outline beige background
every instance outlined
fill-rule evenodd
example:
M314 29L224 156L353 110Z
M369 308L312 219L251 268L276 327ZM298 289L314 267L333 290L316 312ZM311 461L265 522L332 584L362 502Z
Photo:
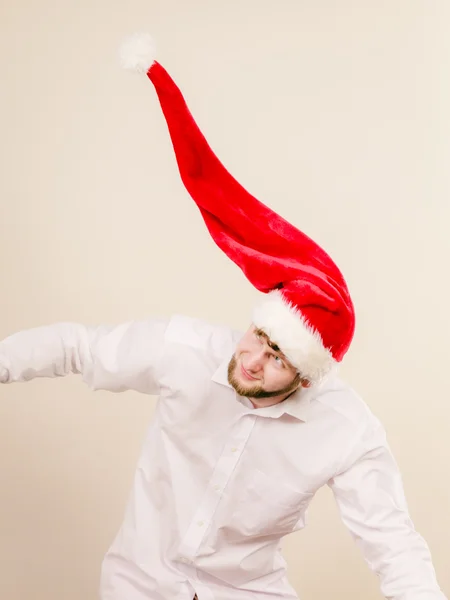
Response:
M0 11L1 132L0 339L17 330L61 320L100 323L181 312L245 328L255 295L241 274L213 245L194 205L181 186L163 117L149 81L118 69L115 52L123 37L137 30L149 30L157 38L160 59L180 85L197 120L222 160L247 188L320 242L339 262L352 289L358 316L357 335L342 371L384 422L402 472L413 520L430 545L440 583L450 595L450 531L448 341L450 331L448 257L450 126L450 3L446 0L208 0L2 0ZM0 597L10 600L95 600L101 559L120 523L138 454L155 402L132 392L119 395L89 392L76 377L56 381L39 381L0 388ZM303 599L380 599L377 583L342 525L328 490L323 490L312 505L308 528L285 544L293 583Z

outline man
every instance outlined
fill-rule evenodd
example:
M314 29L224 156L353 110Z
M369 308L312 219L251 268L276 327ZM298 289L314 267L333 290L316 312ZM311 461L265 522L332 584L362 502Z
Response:
M179 90L163 67L152 60L151 40L145 36L133 38L124 54L124 63L146 73L155 86L169 129L183 182L197 205L214 240L264 296L252 315L252 324L244 335L225 327L182 316L91 328L76 324L62 323L15 333L0 343L0 381L6 383L78 373L91 388L118 392L129 389L160 396L139 462L124 521L103 562L101 600L193 600L295 599L296 595L287 579L285 562L280 551L280 538L305 526L307 509L316 491L326 484L332 489L344 522L354 536L371 568L379 575L382 593L393 600L445 600L436 580L428 546L412 526L399 473L382 426L359 397L337 377L336 368L350 346L354 331L354 309L345 281L331 258L314 242L246 192L219 163L190 114Z

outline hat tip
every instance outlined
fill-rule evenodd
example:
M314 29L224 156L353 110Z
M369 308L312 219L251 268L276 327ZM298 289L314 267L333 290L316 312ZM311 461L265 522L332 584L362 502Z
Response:
M142 73L147 73L155 60L156 54L156 48L154 40L150 34L146 33L134 33L123 41L119 50L119 58L122 68Z

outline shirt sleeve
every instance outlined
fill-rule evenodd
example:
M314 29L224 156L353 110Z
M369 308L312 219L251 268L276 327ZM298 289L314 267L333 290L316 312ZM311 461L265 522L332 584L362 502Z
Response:
M135 321L113 326L89 327L74 323L62 323L25 330L14 334L0 342L0 383L24 382L40 377L54 378L68 375L72 373L81 375L85 383L93 390L101 389L116 392L131 390L157 395L159 391L159 365L163 351L165 332L168 322L162 319L152 319L144 321Z
M357 444L346 461L346 465L329 483L335 498L343 522L354 538L369 566L378 575L382 594L392 600L447 600L438 585L429 549L425 541L416 531L409 515L400 472L387 442L385 432L378 422L365 437L365 442Z

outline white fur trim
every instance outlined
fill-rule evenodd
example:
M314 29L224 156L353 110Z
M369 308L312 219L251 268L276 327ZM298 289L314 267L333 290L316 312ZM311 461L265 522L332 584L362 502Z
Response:
M134 70L140 73L147 73L154 61L156 56L156 50L153 38L148 33L136 33L124 40L119 51L120 62L122 67L129 70Z
M4 355L0 353L0 383L2 384L7 383L9 382L10 374L9 370L10 368L10 362L7 358L6 355Z
M253 322L256 327L262 329L274 343L278 345L287 358L299 371L301 375L313 383L317 383L332 370L336 363L331 353L324 345L320 335L306 320L299 310L284 299L281 293L277 290L266 295L260 304L254 309Z

